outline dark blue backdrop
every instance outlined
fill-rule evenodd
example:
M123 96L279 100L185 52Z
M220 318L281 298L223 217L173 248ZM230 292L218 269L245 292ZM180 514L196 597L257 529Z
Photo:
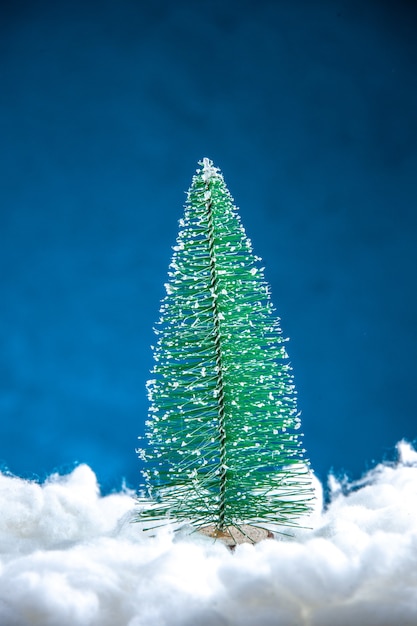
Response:
M392 457L394 444L401 438L416 439L417 120L417 12L414 3L355 0L230 1L141 0L27 2L8 0L0 10L0 463L14 473L31 477L71 468L74 462L89 462L106 490L120 486L123 477L131 487L138 483L140 466L134 451L148 411L144 385L151 365L150 344L186 190L200 158L208 155L223 171L256 253L263 257L275 305L281 317L298 385L306 447L314 468L323 479L331 467L357 477L375 461Z

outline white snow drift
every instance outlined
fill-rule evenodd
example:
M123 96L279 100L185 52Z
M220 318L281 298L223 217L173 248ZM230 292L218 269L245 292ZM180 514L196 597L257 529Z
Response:
M135 511L134 494L126 492L101 497L94 473L84 464L66 476L53 475L42 485L0 473L0 625L5 626L277 626L281 625L336 626L415 626L417 622L417 453L408 443L398 443L399 459L397 465L379 465L361 481L351 485L342 485L331 478L332 502L322 514L320 501L317 510L310 520L311 530L298 529L293 538L266 540L255 546L241 545L232 553L221 544L194 534L175 534L168 529L160 530L154 538L143 532L140 524L130 523Z

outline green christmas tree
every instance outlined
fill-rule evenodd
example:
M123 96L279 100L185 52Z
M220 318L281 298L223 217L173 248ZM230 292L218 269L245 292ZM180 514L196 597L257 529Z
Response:
M312 498L311 480L297 431L300 425L293 379L282 333L270 299L270 293L263 271L242 226L231 196L219 171L209 159L203 159L192 182L171 264L159 321L155 330L158 339L154 352L154 378L148 382L150 417L147 422L146 445L138 451L145 464L144 477L153 505L141 512L140 519L187 521L199 528L210 525L219 531L248 524L295 525L298 518L309 511Z

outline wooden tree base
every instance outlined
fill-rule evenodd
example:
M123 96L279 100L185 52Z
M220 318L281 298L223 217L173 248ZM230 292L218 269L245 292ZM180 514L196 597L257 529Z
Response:
M238 527L232 526L228 526L221 530L212 525L206 526L199 529L200 533L215 540L220 540L232 550L238 545L244 543L254 544L266 539L272 539L274 536L272 532L266 529L245 524L243 524Z

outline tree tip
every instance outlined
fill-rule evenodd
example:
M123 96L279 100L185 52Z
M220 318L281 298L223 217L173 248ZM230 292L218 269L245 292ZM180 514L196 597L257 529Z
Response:
M212 178L218 178L220 174L219 169L215 167L212 160L206 157L204 157L199 163L202 167L202 172L203 180L206 182Z

